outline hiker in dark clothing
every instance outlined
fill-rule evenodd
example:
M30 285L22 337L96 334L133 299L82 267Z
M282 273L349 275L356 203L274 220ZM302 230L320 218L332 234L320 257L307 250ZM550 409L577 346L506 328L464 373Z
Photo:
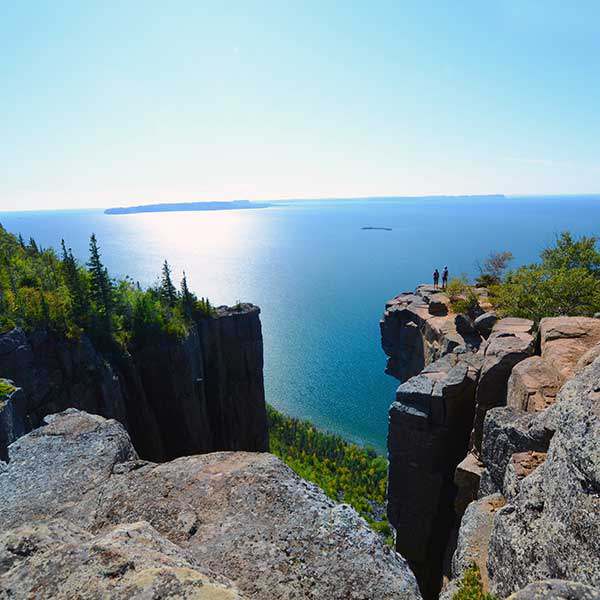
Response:
M447 287L448 279L448 275L449 275L447 266L445 266L442 273L442 289L444 289Z
M437 289L439 285L439 272L437 268L436 268L433 273L433 276L434 288Z

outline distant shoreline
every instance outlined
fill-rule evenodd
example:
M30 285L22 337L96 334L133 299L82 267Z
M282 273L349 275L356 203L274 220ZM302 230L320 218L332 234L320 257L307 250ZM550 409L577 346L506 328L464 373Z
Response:
M365 230L375 230L392 231L392 228L388 227L377 227L369 226L365 226L360 229Z
M119 207L106 209L104 213L110 215L136 214L141 213L172 212L201 211L234 210L267 208L273 205L271 203L261 202L252 202L248 200L237 200L235 201L213 201L209 202L169 203L143 205L127 207Z

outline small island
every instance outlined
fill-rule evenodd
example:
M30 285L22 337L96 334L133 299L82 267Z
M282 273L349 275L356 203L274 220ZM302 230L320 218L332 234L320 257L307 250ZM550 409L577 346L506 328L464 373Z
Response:
M363 230L377 230L388 231L392 231L392 228L386 227L380 227L367 226L360 228Z
M252 202L248 200L236 200L232 201L209 201L201 202L169 203L153 204L125 207L108 208L103 213L112 215L119 214L130 214L160 212L204 211L251 209L266 208L272 206L272 204L263 202Z

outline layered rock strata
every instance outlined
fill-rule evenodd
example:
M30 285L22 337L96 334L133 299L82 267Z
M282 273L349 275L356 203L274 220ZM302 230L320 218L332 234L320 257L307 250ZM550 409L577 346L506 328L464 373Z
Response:
M233 308L219 307L216 317L200 320L183 340L163 338L136 349L129 355L105 355L100 353L85 336L75 341L60 339L46 332L35 332L29 335L16 329L0 337L0 374L11 379L22 388L25 398L25 413L15 431L25 432L40 425L45 415L73 407L116 419L125 425L141 455L152 460L164 460L183 455L218 450L265 450L268 446L264 395L262 334L258 308L247 304ZM6 435L8 443L16 438L16 433Z
M424 285L418 287L414 293L403 293L387 302L384 315L380 323L382 346L388 357L386 372L404 382L421 371L424 367L458 347L478 348L483 339L473 326L465 326L465 321L462 317L451 312L448 297L439 290Z
M561 419L556 417L569 403L578 414L580 432L570 431L565 439L573 440L584 431L595 431L595 420L600 411L591 401L581 399L593 392L573 383L587 377L600 379L600 319L559 317L543 320L536 338L531 320L488 316L472 325L481 337L479 344L451 344L439 328L431 340L430 320L440 317L425 317L427 297L419 288L414 296L402 295L388 303L382 324L382 341L393 367L387 371L402 376L411 373L421 365L429 365L400 386L390 412L388 442L389 462L388 516L398 533L397 548L410 560L425 598L435 598L442 579L443 544L448 543L447 556L455 553L447 568L449 577L458 578L471 561L479 565L485 585L503 597L536 580L556 578L597 586L600 569L591 555L598 550L593 540L600 539L600 518L596 504L598 486L594 475L600 463L600 452L581 440L582 459L568 459L552 450ZM551 545L544 535L536 536L551 519L551 511L567 511L566 494L576 503L580 490L574 486L558 493L562 478L568 482L568 470L577 473L583 489L580 513L572 507L561 516L553 513L554 525L547 530L559 537L559 557L551 558ZM467 362L470 366L469 384L453 385L455 365ZM417 350L417 359L411 358L406 369L396 364L411 347ZM578 520L578 542L569 541L569 530ZM528 519L540 525L531 535ZM586 406L575 410L574 395ZM461 322L450 312L443 319ZM576 543L582 544L582 551L576 556ZM423 318L421 324L411 315L416 313ZM585 534L584 522L594 534ZM588 570L573 565L588 563ZM566 391L574 384L577 394ZM564 417L564 425L575 420ZM545 501L555 495L555 503Z
M10 460L0 471L0 596L14 598L42 597L197 598L220 600L243 598L260 600L320 598L378 600L408 600L421 598L414 577L403 558L385 544L349 506L334 504L319 488L301 479L275 457L264 453L224 452L180 458L162 465L139 460L124 428L116 422L71 409L46 419L48 424L15 441L9 448Z

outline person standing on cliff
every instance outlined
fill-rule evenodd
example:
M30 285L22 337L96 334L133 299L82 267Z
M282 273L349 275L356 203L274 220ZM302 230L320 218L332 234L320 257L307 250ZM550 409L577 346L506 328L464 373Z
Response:
M448 279L448 275L449 275L447 266L444 266L444 268L442 274L442 289L444 289L447 287Z
M433 273L434 290L435 289L437 289L439 285L439 272L437 268L436 268Z

